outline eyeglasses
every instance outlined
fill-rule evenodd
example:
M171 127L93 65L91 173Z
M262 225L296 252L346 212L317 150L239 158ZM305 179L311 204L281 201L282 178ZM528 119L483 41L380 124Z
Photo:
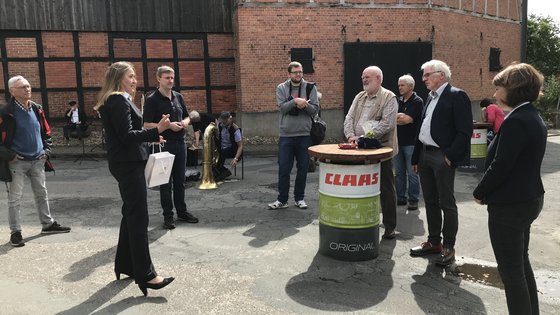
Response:
M441 73L441 71L435 71L431 72L425 73L422 75L422 78L427 78L431 76L432 74L437 73Z
M291 71L293 72L289 72L292 74L303 74L303 71Z
M13 88L24 89L31 89L31 86L29 85L25 85L21 86L17 86Z

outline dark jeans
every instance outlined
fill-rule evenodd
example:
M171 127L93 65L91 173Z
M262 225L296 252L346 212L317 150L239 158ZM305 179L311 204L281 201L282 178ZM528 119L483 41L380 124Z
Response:
M383 223L386 230L394 230L396 226L397 222L396 207L397 207L396 202L395 179L393 173L393 164L392 159L380 163L382 164L380 166L381 171L380 194L380 198L381 208L383 216Z
M279 173L278 185L279 193L277 200L283 203L287 202L289 197L290 179L290 174L293 167L294 159L295 157L297 170L294 189L294 198L296 202L304 199L307 174L308 170L309 160L308 149L312 144L310 136L299 136L297 137L279 137L279 151L278 155Z
M135 278L135 283L143 283L152 279L157 276L151 261L147 231L149 221L147 203L147 193L144 172L146 161L128 162L113 162L109 161L109 170L118 183L120 194L123 201L122 210L122 218L120 226L119 237L115 260L115 272L120 273L124 273Z
M227 168L224 167L225 159L228 158L234 158L237 152L233 150L233 147L229 147L227 148L220 149L219 157L217 165L219 171L222 172Z
M456 201L454 195L454 188L455 168L447 165L444 158L444 154L442 150L438 149L431 151L422 149L418 166L418 171L426 208L426 212L428 227L428 241L433 244L437 244L441 243L441 234L443 234L443 247L450 249L454 249L458 227L458 215Z
M509 314L539 314L538 296L536 284L529 258L528 251L531 225L541 212L543 205L543 195L535 199L520 204L500 205L488 205L488 224L490 237L501 278L504 285Z
M162 151L167 151L175 156L169 183L160 186L160 200L163 211L163 217L173 217L173 205L175 207L177 214L183 213L187 211L187 208L185 200L185 188L184 184L185 180L186 160L186 147L183 140L168 140L165 144Z
M411 162L414 146L410 145L411 146L398 146L398 154L393 158L394 162L396 177L396 187L397 199L401 201L407 201L407 192L408 194L408 202L414 203L418 202L420 190L418 174L413 171Z
M76 130L76 133L79 139L81 140L83 132L89 127L85 124L81 124L69 123L63 126L63 135L66 140L69 140L69 130Z

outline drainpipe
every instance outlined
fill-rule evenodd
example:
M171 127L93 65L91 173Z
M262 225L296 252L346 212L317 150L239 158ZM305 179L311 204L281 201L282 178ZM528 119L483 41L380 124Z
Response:
M528 0L522 0L521 7L522 14L521 19L521 43L520 50L521 48L520 57L520 61L522 62L526 62L527 48L527 43L528 11Z

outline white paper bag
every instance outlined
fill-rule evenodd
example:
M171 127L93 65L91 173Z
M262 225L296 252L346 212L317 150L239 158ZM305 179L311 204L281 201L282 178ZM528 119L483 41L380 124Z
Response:
M146 184L149 188L169 183L169 181L173 165L175 155L165 151L150 154L145 168L145 174Z

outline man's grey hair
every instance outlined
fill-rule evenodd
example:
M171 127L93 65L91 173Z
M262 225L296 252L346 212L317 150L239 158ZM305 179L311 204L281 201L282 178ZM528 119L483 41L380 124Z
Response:
M22 76L20 74L9 79L8 83L8 87L11 88L13 87L15 83L21 80L27 80Z
M381 69L379 67L375 66L370 66L365 69L364 70L364 71L367 70L373 71L374 74L380 76L380 80L382 84L383 80L383 73Z
M200 118L200 113L194 110L189 113L189 116L192 121L193 120L199 120Z
M169 73L173 73L175 72L173 68L172 68L168 66L164 65L159 67L158 66L157 73L157 77L160 78L161 78L163 74Z
M425 63L421 66L421 70L423 70L428 67L430 67L432 72L439 72L443 73L446 80L444 81L450 81L451 79L451 71L448 65L444 62L440 60L433 59Z
M415 85L415 81L413 77L410 74L406 74L402 76L398 79L398 82L402 81L403 82L409 85L414 89Z

